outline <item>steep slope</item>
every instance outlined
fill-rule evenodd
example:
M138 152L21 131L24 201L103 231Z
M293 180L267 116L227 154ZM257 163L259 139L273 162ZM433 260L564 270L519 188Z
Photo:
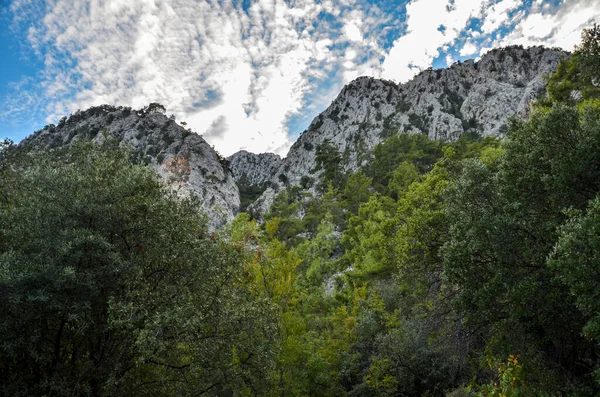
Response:
M259 185L272 179L282 163L281 157L272 153L255 154L242 150L228 157L231 171L236 182L243 180L247 183L253 185Z
M553 71L562 57L568 55L563 51L539 47L523 48L519 46L493 50L486 54L477 62L470 60L463 63L457 63L446 69L426 70L407 83L398 85L390 81L361 77L348 84L326 110L314 119L307 130L298 138L271 179L271 183L276 189L267 189L253 207L257 212L264 212L270 205L277 189L300 184L300 180L315 167L315 151L327 139L343 154L345 170L354 171L366 163L373 148L384 139L398 133L425 133L432 139L455 139L466 132L474 133L484 136L501 136L505 133L508 119L513 116L526 116L530 110L530 103L545 93L545 75Z
M271 153L255 154L241 151L226 159L222 158L199 136L186 129L164 114L164 106L152 104L141 110L104 105L77 112L68 119L63 118L57 126L49 125L22 142L43 148L65 145L79 139L99 142L109 136L130 147L182 196L193 194L199 197L214 228L235 217L242 203L243 211L249 204L254 213L265 213L280 188L301 185L301 178L310 175L315 166L316 150L325 140L330 141L343 155L343 167L348 171L354 171L369 162L372 149L383 140L398 133L425 133L432 139L455 139L465 133L500 136L505 133L508 118L515 115L526 116L530 109L530 103L545 93L545 76L554 70L565 52L541 47L525 48L514 46L489 52L477 62L471 61L455 64L446 69L426 70L407 83L398 85L390 81L361 77L349 83L327 109L314 119L308 128L296 141L284 159Z
M116 139L123 145L131 147L145 162L153 167L164 181L182 197L194 195L200 199L211 226L216 227L232 219L238 211L240 203L238 188L227 166L227 161L218 155L203 138L177 124L173 118L166 117L162 105L152 104L141 110L104 105L73 114L69 119L63 118L57 126L49 125L22 141L21 145L32 145L43 149L68 145L77 140L99 142L108 138Z

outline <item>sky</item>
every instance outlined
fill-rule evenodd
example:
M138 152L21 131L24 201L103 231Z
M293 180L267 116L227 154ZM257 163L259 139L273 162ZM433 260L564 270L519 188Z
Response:
M359 0L0 0L0 138L9 138L17 142L33 132L78 110L102 104L140 108L152 102L159 102L180 122L185 121L194 132L200 134L222 154L227 156L239 150L285 154L300 133L307 128L313 118L327 107L345 85L357 77L366 75L404 83L424 69L445 67L457 61L478 57L493 48L511 45L559 47L571 51L579 41L581 30L600 20L600 0L413 0L407 1Z

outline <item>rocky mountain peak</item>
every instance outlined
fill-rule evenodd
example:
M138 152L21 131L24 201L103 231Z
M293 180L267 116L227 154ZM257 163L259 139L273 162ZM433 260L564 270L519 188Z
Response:
M525 117L530 112L530 104L545 93L545 76L555 70L561 58L568 54L564 51L539 47L524 48L519 45L493 50L483 55L479 61L458 62L445 69L427 69L405 84L368 77L360 77L347 84L330 106L313 120L307 129L294 144L270 181L274 191L268 189L254 208L263 210L269 206L275 190L288 186L300 185L301 178L315 168L315 149L327 139L343 154L345 170L355 171L367 162L373 148L387 138L399 133L417 133L426 134L432 139L454 140L466 132L487 136L502 136L506 131L508 119L513 116Z
M349 173L368 163L373 148L388 137L404 133L426 134L432 139L452 140L467 132L484 136L501 136L505 133L508 118L514 116L526 117L530 110L530 104L545 93L545 76L554 70L565 52L541 47L526 48L514 46L488 52L478 61L459 62L445 69L427 69L405 84L368 77L360 77L347 84L328 108L315 118L293 145L284 159L272 153L254 154L242 150L225 160L200 136L176 123L175 118L166 116L164 107L154 103L140 110L104 105L77 112L55 125L49 125L23 141L23 145L29 144L44 148L68 145L77 140L100 142L107 137L116 139L123 145L129 146L145 162L154 168L167 184L183 196L196 195L200 199L213 227L232 219L240 209L240 188L244 193L244 208L260 195L251 207L257 214L266 212L278 190L290 186L300 186L303 177L317 178L319 173L313 173L317 149L327 140L342 154L343 166ZM314 187L305 187L314 194Z
M22 141L21 145L32 145L42 149L69 145L77 140L100 142L108 138L117 139L121 145L130 147L141 160L155 169L165 183L183 197L193 195L199 198L208 217L210 226L214 228L232 219L237 214L240 203L239 191L228 167L226 159L222 158L202 137L176 123L174 116L168 117L164 114L164 107L158 104L152 104L138 111L127 107L117 107L105 105L90 108L84 111L78 111L68 118L61 119L58 125L48 125Z

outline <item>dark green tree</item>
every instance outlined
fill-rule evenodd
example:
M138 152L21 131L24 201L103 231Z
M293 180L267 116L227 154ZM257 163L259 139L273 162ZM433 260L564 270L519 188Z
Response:
M344 207L346 208L354 214L358 213L358 210L361 204L367 202L371 193L372 179L366 176L363 171L358 171L350 176L347 181L342 193Z
M600 25L594 24L591 28L582 30L581 43L576 48L576 52L580 57L582 66L586 75L598 85L600 84L598 80L600 77Z
M195 200L178 200L161 185L152 169L132 164L127 153L108 143L100 147L88 143L43 154L30 152L4 168L0 207L0 343L0 395L12 396L51 395L133 395L216 394L259 387L270 362L270 350L267 337L269 308L243 288L243 273L236 250L210 236Z
M404 162L412 163L418 172L422 174L430 170L433 165L443 155L440 142L432 141L422 134L401 134L392 137L377 145L373 151L374 157L372 162L367 166L366 171L367 176L373 178L373 183L376 190L384 194L389 194L388 185L397 167Z
M600 98L600 26L596 24L592 28L583 30L581 43L570 57L563 59L558 66L557 71L550 76L548 80L548 93L551 101L574 102L579 99L589 99Z
M559 273L547 264L547 258L553 251L559 236L558 229L567 219L565 211L570 208L582 211L598 193L600 172L599 132L600 108L594 102L577 107L556 104L550 109L540 109L526 122L513 122L503 155L487 164L479 160L466 160L462 173L451 188L447 199L450 234L444 248L446 277L457 286L457 306L469 323L489 332L486 337L494 341L486 349L503 358L518 351L536 362L538 384L551 390L568 384L567 379L578 379L590 371L590 364L599 359L591 352L589 342L582 338L581 332L586 320L576 306L576 297L570 293ZM552 383L540 374L553 367Z
M321 171L320 182L317 186L320 191L323 192L327 189L328 184L332 183L335 188L338 188L344 184L344 175L342 167L342 156L337 148L329 139L325 139L321 144L317 146L315 159L316 165L310 172L313 173Z
M576 213L561 229L561 234L555 251L549 261L550 265L558 272L559 276L569 288L578 308L587 316L587 322L584 329L585 335L600 344L600 289L598 285L600 278L600 199L596 198L591 203L586 214Z

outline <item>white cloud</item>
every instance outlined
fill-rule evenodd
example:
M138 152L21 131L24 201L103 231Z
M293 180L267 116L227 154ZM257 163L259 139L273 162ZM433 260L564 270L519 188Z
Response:
M522 0L503 0L491 5L486 9L484 22L481 28L482 32L489 34L496 30L504 24L509 21L509 13L519 7L523 4Z
M361 42L363 40L363 36L359 27L357 21L351 21L347 23L344 26L343 30L345 35L349 41Z
M478 50L478 46L471 42L466 42L461 49L459 53L459 55L464 57L476 54Z
M328 1L318 4L310 0L297 0L291 4L283 0L258 0L246 11L230 1L214 2L190 0L115 0L103 2L95 0L48 0L46 14L39 16L39 0L14 0L12 7L16 20L42 21L29 28L29 43L47 60L42 86L49 99L48 121L54 121L65 113L104 103L141 107L153 101L162 103L195 131L202 134L224 154L230 154L241 148L253 151L274 151L284 154L291 144L286 123L290 116L298 113L303 105L305 96L312 88L308 78L324 77L321 71L329 63L343 61L343 53L332 54L329 48L341 32L328 33L326 28L314 27L313 22L326 7L334 13L339 6ZM359 39L360 13L354 13L357 22L347 28L345 40L354 41ZM215 125L219 126L219 133L215 134ZM72 58L73 65L64 64Z
M559 6L555 7L542 6L534 7L535 12L523 16L517 21L513 30L501 40L494 43L494 47L517 44L526 46L543 45L550 47L560 47L571 52L575 45L579 43L582 29L590 27L595 22L600 21L600 0L564 0Z
M289 132L290 119L306 119L322 110L338 93L342 85L361 75L379 76L405 82L441 56L450 65L456 56L477 56L489 48L513 44L559 46L570 49L579 41L581 29L600 19L600 0L565 0L557 4L536 0L527 8L522 0L412 0L407 3L380 3L385 12L371 1L331 0L252 0L248 9L242 9L238 0L10 0L13 23L26 38L29 48L44 64L40 80L29 84L29 88L10 97L0 98L13 113L0 112L0 120L12 119L32 108L46 115L48 122L55 122L64 114L103 103L139 107L158 101L226 155L242 148L253 152L274 151L284 155L291 143ZM474 18L480 19L481 24L471 24ZM406 7L406 19L399 16Z
M412 0L407 6L407 33L395 41L383 64L382 76L404 82L412 78L415 74L431 65L433 60L440 55L439 48L446 44L452 43L467 26L468 21L473 17L479 16L486 0L456 0L452 3L438 0Z
M537 0L530 7L525 7L523 0L456 0L452 2L435 0L412 0L406 5L407 15L406 33L395 41L383 63L381 76L403 82L407 81L419 72L432 65L434 59L443 54L448 65L453 60L448 51L454 48L461 57L477 56L491 48L517 44L526 46L541 45L552 47L560 47L570 50L579 42L581 30L600 20L600 0L564 0L556 5ZM472 17L481 20L480 32L469 26Z

